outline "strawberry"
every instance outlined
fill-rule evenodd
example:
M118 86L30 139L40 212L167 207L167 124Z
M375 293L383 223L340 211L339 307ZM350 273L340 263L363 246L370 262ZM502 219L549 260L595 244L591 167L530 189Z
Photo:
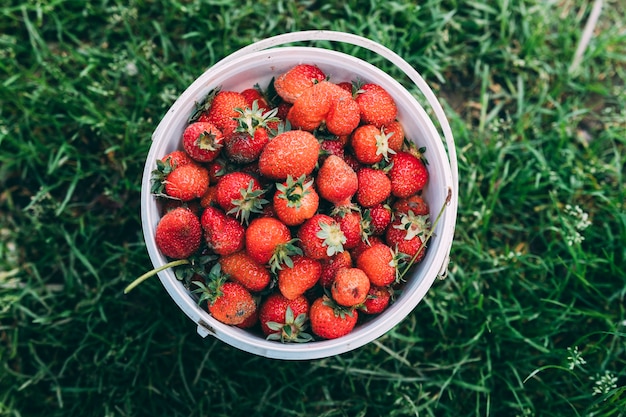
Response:
M311 258L319 260L327 259L336 254L344 250L343 245L346 239L338 223L331 217L325 214L318 213L303 223L298 230L297 234L300 241L300 245L305 255Z
M360 109L358 103L350 96L348 97L342 97L332 102L325 118L326 128L332 134L340 136L345 135L349 135L359 126L360 120Z
M258 106L258 102L254 102L251 107L236 110L239 115L236 119L237 127L233 133L225 137L224 144L225 154L230 161L240 164L245 164L257 160L261 152L270 139L269 125L280 120L276 117L277 109L266 111Z
M356 172L357 172L365 165L360 162L351 152L346 152L343 158L346 163Z
M271 278L269 271L265 267L254 260L245 251L242 251L220 257L219 262L223 272L227 274L233 280L239 283L252 292L258 292L263 290L269 285Z
M394 121L397 115L397 107L395 101L387 91L380 85L372 83L368 83L359 87L357 95L355 99L360 107L361 119L364 124L372 124L379 128Z
M209 175L207 169L195 163L184 165L175 168L167 177L165 183L165 194L171 198L178 199L187 202L197 198L201 198L207 192L209 185Z
M364 227L365 233L369 236L379 236L383 234L390 223L392 219L392 209L386 204L379 204L364 211Z
M368 277L372 285L379 286L388 286L398 279L398 258L391 248L387 245L382 243L377 243L364 250L356 260L356 266L362 270Z
M207 283L195 282L199 289L194 291L201 294L198 304L207 301L207 309L212 316L217 320L225 324L234 325L239 325L243 323L253 315L257 309L256 303L250 292L243 286L237 282L227 281L227 277L221 270L221 265L217 262L212 268L207 279Z
M253 107L255 100L259 109L270 109L270 108L263 94L263 92L256 88L248 88L241 91L241 95L245 98L246 102L246 107L251 108Z
M274 81L274 88L279 96L285 101L289 103L294 103L299 96L306 90L316 84L324 80L326 76L320 68L314 65L308 64L298 64L278 76Z
M405 138L405 134L404 129L402 125L399 121L395 120L394 121L385 125L381 127L381 133L384 133L386 135L388 143L388 147L390 151L398 152L402 149L404 142Z
M353 133L350 140L350 145L354 155L359 162L370 165L375 164L383 160L387 161L392 154L397 152L389 147L389 142L390 134L385 133L385 131L371 124L359 126Z
M200 117L198 121L205 121L214 124L226 136L233 132L237 126L236 118L239 116L237 109L244 109L247 105L246 98L241 93L233 91L225 91L223 90L218 92L213 99L207 112Z
M258 308L256 308L252 314L242 322L236 325L235 326L242 329L251 329L256 326L259 320Z
M318 163L321 167L329 155L335 155L343 159L344 159L345 155L345 145L342 141L338 140L328 139L324 139L320 141L320 148L321 152L318 161Z
M305 328L309 310L310 304L306 297L302 296L296 298L292 300L287 299L281 294L277 292L269 295L261 304L259 310L259 319L262 332L266 336L268 340L278 340L282 342L306 342L311 340L311 336L303 332Z
M243 250L245 242L244 237L244 228L236 219L226 215L220 208L209 206L203 212L200 220L204 231L204 236L208 247L214 252L219 255L225 256Z
M392 206L393 212L397 215L401 213L408 214L409 211L411 211L416 215L428 215L430 212L429 206L421 195L417 194L413 194L408 197L399 199L394 202Z
M189 154L182 150L174 150L166 155L160 160L163 162L169 162L173 168L192 163L194 161L189 155Z
M318 192L321 197L337 206L347 205L350 204L350 200L357 190L358 186L358 182L357 175L354 171L344 160L339 157L334 155L329 155L326 159L318 172L316 181Z
M343 81L345 82L341 82L337 83L338 86L351 94L355 93L354 92L353 85L352 83L348 81Z
M208 168L210 184L214 185L217 184L219 178L228 172L227 165L225 161L218 157L214 160L210 162L205 166Z
M290 174L293 178L311 174L315 168L318 160L320 149L320 145L315 136L309 132L296 130L290 130L282 133L273 138L264 148L259 158L258 163L260 173L264 176L274 180L285 181Z
M190 210L183 207L179 207L165 213L156 226L155 241L157 246L163 255L175 259L184 259L190 257L199 249L202 237L202 229L198 217Z
M161 159L156 161L156 168L151 173L151 193L160 196L165 196L165 188L166 180L170 173L176 168L180 166L189 164L193 161L186 152L178 150L168 154Z
M262 198L265 191L261 186L256 178L249 174L240 171L236 171L227 174L221 177L217 184L216 199L217 203L227 214L232 215L238 219L244 224L248 224L251 213L261 213L264 204L269 202Z
M334 301L338 304L345 307L354 307L363 303L366 299L371 285L368 277L360 268L341 268L336 273L331 289L331 294Z
M416 193L422 189L428 181L429 175L428 171L424 163L410 152L404 151L400 151L391 157L391 161L392 165L388 172L391 182L392 187L391 191L393 195L399 198L406 198Z
M349 251L344 251L336 254L327 259L321 260L322 268L322 273L319 281L320 285L324 288L330 289L335 276L337 270L344 267L352 267L352 257Z
M429 220L429 215L415 215L411 210L407 214L402 213L388 226L385 236L385 240L388 246L392 247L399 253L405 254L415 262L420 262L425 255L425 248L421 248L424 244L427 234L431 226Z
M293 104L287 116L287 120L291 123L292 127L308 131L312 131L318 128L325 120L334 102L342 98L346 100L351 99L350 94L333 83L326 81L321 81L303 92ZM343 122L338 119L337 126L342 127ZM341 113L336 116L341 117Z
M217 187L214 185L210 185L207 190L207 191L200 199L200 207L205 208L212 205L217 205L216 194L217 196Z
M280 293L288 299L292 300L303 295L307 291L317 284L322 272L322 267L320 261L305 256L297 255L292 257L292 266L286 266L278 271L278 286Z
M343 245L343 249L348 250L357 246L363 237L362 218L360 210L354 206L346 206L342 208L334 210L331 217L338 223L340 228L346 239L345 243Z
M361 206L366 208L373 207L384 202L391 194L391 181L385 172L381 170L368 167L364 167L357 173L358 183L358 188L356 196L356 200Z
M386 287L381 287L371 286L369 291L368 296L360 309L363 313L368 314L378 314L382 312L389 306L391 299L392 293L390 288Z
M196 122L187 126L183 132L182 141L185 152L193 159L198 162L209 162L215 159L219 154L223 145L223 136L222 132L215 124L207 122Z
M339 308L330 298L323 296L314 300L309 311L309 319L312 332L317 336L324 339L335 339L348 334L354 329L358 319L358 313L355 309L348 310Z
M273 197L273 206L277 217L289 226L295 226L301 224L315 214L319 205L319 196L314 187L312 178L309 182L303 174L295 181L290 175L285 182L276 185L277 189Z
M363 240L354 248L349 251L353 260L356 261L363 251L373 245L377 243L383 243L385 242L382 236L376 236L372 235L367 237L369 238Z
M300 249L295 246L289 228L277 218L269 217L259 217L251 221L245 232L246 252L257 262L264 265L269 265L273 271L279 270L284 265L292 265L290 256L302 253Z

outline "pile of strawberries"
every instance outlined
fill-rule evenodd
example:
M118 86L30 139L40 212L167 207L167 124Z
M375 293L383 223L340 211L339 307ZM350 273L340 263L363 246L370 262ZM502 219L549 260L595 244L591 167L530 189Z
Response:
M257 84L243 91L212 90L190 117L179 149L158 160L152 175L152 191L160 201L163 214L156 228L156 245L167 258L180 261L174 272L190 291L199 294L199 301L215 319L227 324L262 332L268 339L286 342L337 338L350 333L358 322L384 311L400 290L407 270L422 260L430 228L428 203L420 195L429 177L423 152L405 137L403 126L397 121L397 107L391 95L378 84L349 80L334 82L315 64L298 64L273 79L264 90Z

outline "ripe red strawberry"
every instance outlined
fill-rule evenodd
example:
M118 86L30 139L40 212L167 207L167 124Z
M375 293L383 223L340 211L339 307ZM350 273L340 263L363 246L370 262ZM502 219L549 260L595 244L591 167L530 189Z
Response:
M333 101L325 118L326 126L327 130L331 133L338 136L349 135L357 128L360 122L360 109L358 103L350 96L348 97L341 97Z
M286 182L276 184L277 189L273 197L273 207L277 217L287 225L292 226L300 225L315 214L319 205L319 196L314 187L312 179L307 181L306 177L303 175L295 180L290 176L288 176Z
M397 216L401 213L408 214L409 211L412 211L414 215L428 215L430 212L429 206L421 195L414 194L408 197L399 199L394 202L392 206L393 211Z
M320 151L321 151L318 162L321 167L329 155L335 155L343 159L344 159L345 155L345 144L339 140L325 139L320 141Z
M345 267L348 268L353 266L352 257L349 251L344 250L343 252L338 253L327 259L321 260L322 266L322 273L319 282L323 288L330 289L336 273L338 269Z
M371 286L368 296L360 310L361 311L366 314L379 314L383 312L389 305L391 300L392 293L390 288L386 287L381 287Z
M285 102L294 103L303 91L324 80L326 76L322 70L315 65L307 64L298 64L288 70L277 77L274 82L274 87L277 93Z
M338 223L340 228L346 239L345 243L343 245L344 250L348 250L357 246L364 237L362 226L362 218L360 210L354 206L345 206L344 208L338 209L333 211L333 215L331 217Z
M174 168L192 163L194 161L189 155L189 154L182 150L174 150L166 155L160 160L163 162L169 162L173 169Z
M308 175L312 173L316 166L318 160L320 149L320 145L315 136L309 132L296 130L290 130L282 133L273 138L264 148L259 158L258 163L260 173L267 178L275 180L284 181L290 175L294 178L298 178L302 175Z
M226 215L220 208L209 206L204 211L200 219L204 233L205 240L209 249L219 255L225 256L243 250L245 242L244 237L244 228L236 219Z
M207 192L209 185L209 175L207 169L195 163L176 167L166 178L164 190L166 195L172 198L187 202L197 198L201 198Z
M334 155L329 155L326 159L318 172L316 182L318 192L321 197L337 206L349 205L352 197L358 189L358 182L357 175L354 171L344 160L339 157Z
M284 265L290 265L291 260L290 256L302 253L293 243L291 233L288 227L277 218L269 217L259 217L251 221L245 232L245 240L246 252L257 262L264 265L269 265L273 271L279 270Z
M261 152L270 139L269 125L280 120L276 117L277 109L267 111L263 108L259 108L258 102L254 102L251 107L247 107L244 109L236 109L238 116L236 119L237 123L237 127L233 133L225 137L224 142L225 143L224 150L227 157L230 161L240 164L246 164L257 160Z
M263 205L269 202L262 197L265 191L255 177L244 172L239 171L235 171L222 176L217 183L216 200L218 204L227 214L231 215L240 220L241 223L245 224L249 223L250 215L254 213L261 213Z
M187 126L183 132L182 140L184 149L191 158L199 162L209 162L218 157L223 145L223 133L215 124L207 122L195 122Z
M390 156L396 152L389 147L389 134L377 127L371 124L367 124L359 127L354 131L351 137L350 145L357 160L362 163L370 165L375 164L383 160L389 160Z
M249 256L245 251L241 251L232 254L220 257L219 262L223 272L229 276L233 280L239 283L252 292L259 292L265 289L269 284L271 280L271 276L268 270Z
M403 147L405 136L404 128L400 122L396 120L383 126L380 130L387 136L389 149L395 152L399 152Z
M210 271L206 284L197 281L198 290L194 291L201 294L199 302L207 301L207 309L215 319L223 323L231 325L241 325L253 315L256 313L257 309L256 303L250 292L243 286L236 282L230 281L226 281L226 276L222 273L220 264L216 263Z
M237 128L237 123L235 119L239 114L236 109L244 109L247 105L247 100L241 93L233 91L226 91L222 90L217 93L210 104L208 111L199 118L198 121L206 121L214 124L226 136L233 132Z
M241 91L241 95L242 94L246 100L247 105L246 107L251 108L253 107L255 100L259 109L264 109L269 110L270 108L262 92L255 88L248 88Z
M292 265L284 267L278 271L278 286L280 293L288 299L292 300L303 295L317 283L322 273L322 267L320 261L304 256L298 255L292 256Z
M350 94L333 83L326 81L321 81L303 92L293 104L287 116L288 121L291 123L292 127L308 131L312 131L318 128L325 120L334 102L342 98L346 100L351 99ZM337 120L337 125L341 126L343 122Z
M365 165L358 161L354 155L350 152L346 152L343 158L346 163L356 172L357 172Z
M353 260L355 262L364 250L373 245L377 243L383 243L385 242L382 236L375 236L373 235L368 237L366 240L362 240L356 247L350 250L350 253Z
M282 342L306 342L311 340L311 336L303 332L307 321L310 304L306 297L302 296L290 300L285 297L278 291L269 295L261 304L259 310L259 319L262 332L267 336L268 340L278 340Z
M309 311L309 318L312 332L319 337L325 339L335 339L348 334L354 329L358 319L358 312L355 310L347 310L338 308L335 303L326 296L323 296L313 301Z
M209 175L210 184L214 185L217 184L219 178L228 172L227 163L218 157L206 165L207 169L208 169Z
M368 83L359 87L358 95L356 96L356 100L360 108L362 122L368 124L373 124L379 128L394 121L397 115L397 107L395 101L391 96L384 88L377 84L372 83Z
M202 237L202 229L198 217L189 209L183 207L179 207L165 213L158 223L156 228L155 237L156 244L162 254L170 258L177 259L184 259L189 257L195 253L199 249Z
M331 294L334 301L338 304L345 307L354 307L363 303L366 299L371 285L368 277L360 268L341 268L336 273L335 278L331 287Z
M373 207L384 202L391 194L391 181L385 172L381 170L368 167L364 167L357 173L358 181L358 188L356 196L356 200L361 206L366 208Z
M391 181L392 190L391 191L393 195L399 198L406 198L416 193L422 189L428 181L429 175L428 171L424 163L410 152L401 151L392 156L391 161L392 165L388 173Z
M341 82L337 83L338 86L351 94L353 94L354 91L352 82L345 81L343 82Z
M216 197L217 191L217 187L214 185L210 185L207 190L207 191L200 199L200 205L202 209L212 205L217 205Z
M368 236L380 236L385 232L392 219L392 209L386 204L379 204L364 211L364 220L365 224L364 229Z
M357 259L356 264L367 276L372 284L376 286L388 286L398 279L398 258L390 246L382 243L377 243L364 250Z
M426 252L423 246L427 235L431 227L428 215L414 215L411 211L407 214L401 213L390 225L387 229L385 236L385 240L387 245L395 249L398 253L402 253L406 255L416 263L422 260Z
M337 253L344 251L343 245L347 239L338 224L333 218L325 214L319 213L303 223L298 230L297 235L300 240L299 244L303 251L304 255L314 259L321 260L329 258Z

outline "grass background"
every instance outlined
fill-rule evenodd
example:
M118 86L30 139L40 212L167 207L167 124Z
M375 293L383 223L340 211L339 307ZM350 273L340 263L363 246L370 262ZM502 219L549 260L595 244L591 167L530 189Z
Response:
M237 416L244 415L361 416L626 416L626 226L624 178L626 131L626 23L621 0L607 0L579 66L572 65L593 2L568 0L550 1L353 1L109 1L11 0L0 5L0 416ZM444 104L455 134L460 166L460 204L450 275L435 285L415 311L393 330L368 346L336 357L304 362L282 362L249 355L214 339L197 338L193 324L179 311L156 279L123 296L123 287L151 267L140 232L140 179L153 128L180 93L211 64L247 44L285 31L332 28L364 35L396 51L424 75ZM364 55L395 75L387 64Z

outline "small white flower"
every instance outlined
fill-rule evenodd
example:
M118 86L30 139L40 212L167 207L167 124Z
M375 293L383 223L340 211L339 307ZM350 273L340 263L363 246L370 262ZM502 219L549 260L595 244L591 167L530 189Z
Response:
M613 389L617 388L617 384L618 378L608 371L604 371L606 372L602 375L597 375L589 378L594 381L593 392L594 395L603 395L609 393Z
M578 345L573 347L574 348L570 347L567 348L569 355L567 358L568 363L568 367L571 371L572 370L577 366L581 366L587 363L586 362L585 360L582 356L578 349Z

